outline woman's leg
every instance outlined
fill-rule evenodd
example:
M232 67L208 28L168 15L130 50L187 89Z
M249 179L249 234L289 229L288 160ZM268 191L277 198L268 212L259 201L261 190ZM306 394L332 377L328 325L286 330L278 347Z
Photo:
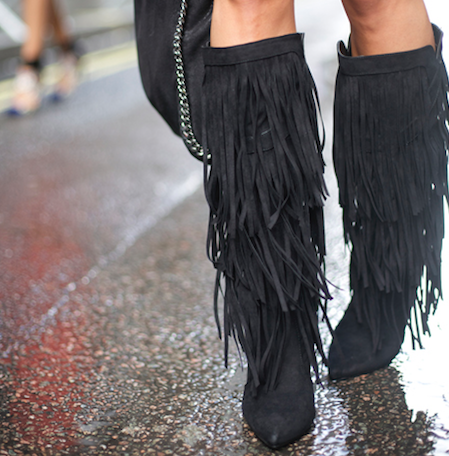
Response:
M420 48L428 45L435 46L434 35L423 0L342 0L343 4L351 25L351 51L353 56L382 54L402 52Z
M210 43L212 47L225 47L248 43L274 37L295 33L296 29L294 11L294 0L216 0L214 2L211 26L211 36Z
M68 32L64 20L64 16L61 12L60 3L56 0L49 0L49 12L50 24L53 26L54 40L60 48L62 52L60 60L61 73L55 88L55 97L59 97L64 98L71 94L78 84L79 74L79 70L78 65L80 57L82 53L77 43L72 38Z
M293 0L215 0L211 32L211 47L204 49L205 76L203 85L204 107L203 146L210 154L210 162L205 163L205 194L210 207L208 250L217 272L216 297L224 281L224 327L225 348L233 337L239 341L248 359L248 377L243 400L243 414L255 434L270 447L277 448L296 440L309 430L315 415L313 387L310 374L310 365L316 368L315 345L322 352L318 331L317 311L321 297L329 297L321 266L324 254L324 238L322 208L326 192L323 179L322 141L318 133L317 98L316 89L304 58L302 35L295 33Z
M41 59L46 35L52 26L56 44L61 48L62 52L60 77L56 85L54 94L56 98L63 98L70 94L76 86L78 81L78 62L80 53L76 51L74 44L66 30L56 0L23 0L23 16L28 28L28 34L21 51L22 64L18 67L15 83L15 89L11 107L9 111L11 115L22 115L35 111L40 107L41 101L40 79Z
M21 64L18 68L15 80L15 85L14 94L11 107L9 111L11 115L23 115L37 110L40 106L41 99L40 86L41 55L43 50L45 35L48 31L49 11L49 0L23 0L23 17L27 27L27 37L21 49Z
M28 29L27 37L21 49L21 56L24 62L36 62L40 57L43 50L45 35L48 31L50 8L50 0L23 0L23 17Z
M48 0L49 4L49 22L53 28L54 38L56 43L64 50L70 50L69 48L72 44L72 40L70 36L67 32L64 22L63 16L60 11L60 5L54 0Z
M351 247L351 263L350 270L352 301L335 331L329 354L329 374L334 379L360 375L388 365L401 349L406 325L410 325L414 343L421 345L420 334L428 332L427 318L436 308L441 292L441 252L443 232L443 199L448 197L447 177L448 131L449 110L447 97L448 81L441 54L441 31L430 24L423 2L419 0L343 0L351 25L351 37L349 50L340 42L339 51L340 66L337 78L334 117L334 163L339 185L346 241Z

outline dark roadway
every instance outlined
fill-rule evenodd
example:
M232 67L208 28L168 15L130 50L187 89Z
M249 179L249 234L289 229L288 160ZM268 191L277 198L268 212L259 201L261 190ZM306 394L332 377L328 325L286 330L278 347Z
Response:
M190 157L179 139L172 134L145 100L130 46L107 51L93 59L97 66L87 68L85 80L71 98L57 105L47 100L37 114L16 120L0 115L0 352L0 455L274 455L256 439L242 419L240 400L245 377L234 349L228 371L223 368L222 346L217 337L211 304L214 272L205 255L207 208L201 191L202 165ZM449 454L449 382L446 351L449 344L449 310L443 301L431 322L434 337L424 339L426 349L413 351L408 336L402 352L389 368L348 381L329 382L323 366L323 384L316 387L317 417L313 431L295 444L275 453L282 455L337 455L416 456ZM339 2L328 0L325 13L313 0L300 0L299 28L308 32L308 57L320 89L328 139L331 135L332 86L335 75L335 41L347 34ZM342 241L340 215L328 141L326 155L328 185L332 195L326 207L328 256L327 276L336 287L330 305L332 324L336 323L348 300L347 267L349 258ZM436 15L449 12L435 0L431 2ZM444 278L449 277L447 247L444 252Z

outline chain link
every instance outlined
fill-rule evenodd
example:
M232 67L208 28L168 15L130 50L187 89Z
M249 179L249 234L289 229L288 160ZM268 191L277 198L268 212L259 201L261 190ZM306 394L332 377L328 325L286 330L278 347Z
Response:
M184 65L182 47L182 43L187 12L187 0L181 0L181 5L174 36L173 47L176 71L176 77L179 105L179 110L180 128L181 136L190 153L197 159L202 161L204 156L204 149L197 140L193 131L188 93L187 88Z

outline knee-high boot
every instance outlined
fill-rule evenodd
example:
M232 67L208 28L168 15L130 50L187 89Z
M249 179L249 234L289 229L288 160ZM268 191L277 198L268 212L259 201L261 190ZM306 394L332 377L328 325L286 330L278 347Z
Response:
M340 191L340 203L343 209L345 240L351 247L350 281L353 294L351 302L336 330L329 354L329 374L335 379L367 373L387 365L399 352L407 325L411 328L413 342L421 345L420 335L428 331L427 318L435 309L441 293L440 258L443 234L443 200L448 197L447 180L448 122L448 80L441 54L442 32L434 26L436 51L430 46L407 52L373 56L351 57L343 42L339 44L339 68L335 96L334 163Z
M302 34L293 34L229 48L204 48L205 77L203 87L203 143L205 151L205 194L210 207L210 219L208 237L208 253L217 271L215 294L215 307L218 319L217 301L220 289L224 283L224 315L223 332L226 358L230 338L234 338L241 346L248 361L248 377L243 400L243 414L251 428L262 441L272 448L278 448L295 440L308 431L315 416L313 387L311 382L310 365L316 367L315 346L322 353L318 330L317 311L321 299L329 297L322 270L324 243L322 207L326 192L323 176L322 142L318 131L317 92L304 58Z

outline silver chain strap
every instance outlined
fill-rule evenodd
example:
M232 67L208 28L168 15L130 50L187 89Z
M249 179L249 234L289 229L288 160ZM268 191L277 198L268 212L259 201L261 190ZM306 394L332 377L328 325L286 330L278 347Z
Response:
M197 159L202 161L204 156L204 149L197 140L193 131L188 93L187 89L184 65L182 49L182 42L187 12L187 0L181 0L181 5L174 36L173 49L175 61L177 88L179 100L179 112L181 136L190 153Z

